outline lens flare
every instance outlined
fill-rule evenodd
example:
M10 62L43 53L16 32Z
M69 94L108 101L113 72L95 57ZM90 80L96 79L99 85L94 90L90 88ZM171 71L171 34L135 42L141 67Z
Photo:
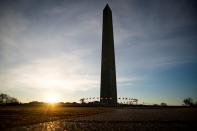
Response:
M50 94L49 96L48 94L47 101L49 103L57 103L58 101L58 99L56 95L52 94Z

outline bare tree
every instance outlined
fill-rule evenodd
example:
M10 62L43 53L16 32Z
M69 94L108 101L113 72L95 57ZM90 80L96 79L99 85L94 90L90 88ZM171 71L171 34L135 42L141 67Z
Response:
M83 98L81 99L80 100L81 104L84 104L85 103L85 99Z
M167 103L162 102L161 105L162 106L167 106Z
M13 97L8 96L10 95L5 94L1 93L3 94L0 94L0 104L15 104L20 102L15 98Z
M188 106L193 106L194 105L193 100L192 98L188 97L189 98L185 98L183 101L184 104Z

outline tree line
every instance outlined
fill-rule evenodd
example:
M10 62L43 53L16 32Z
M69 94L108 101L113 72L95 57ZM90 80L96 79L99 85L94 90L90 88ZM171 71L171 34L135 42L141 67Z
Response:
M1 105L14 104L19 104L19 100L16 98L10 96L6 94L1 93L0 96L0 103Z
M12 97L6 94L2 93L0 93L0 105L10 105L19 104L20 103L18 99L14 97ZM197 106L197 100L195 103L194 100L190 97L183 99L183 105L186 106ZM87 99L83 98L79 100L82 102L80 103L85 103L85 100ZM161 103L162 106L167 106L167 104L165 103ZM125 98L122 100L127 100L127 98ZM30 104L32 103L34 102L30 102ZM128 99L129 101L129 98Z

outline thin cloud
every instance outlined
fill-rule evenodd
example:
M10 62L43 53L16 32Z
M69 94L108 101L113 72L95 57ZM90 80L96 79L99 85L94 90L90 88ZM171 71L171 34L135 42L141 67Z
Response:
M39 89L54 88L62 92L71 91L75 95L81 95L82 91L86 96L85 92L96 94L93 90L99 90L100 76L102 32L102 10L106 4L106 0L100 1L84 1L86 2L77 1L73 2L69 1L35 1L1 2L0 7L0 80L2 84L0 90L10 92L17 92L26 98L25 95L28 91L27 89L33 89L36 93ZM122 92L122 88L131 90L139 84L147 81L149 76L145 72L152 72L156 70L160 70L177 67L183 64L188 64L196 63L196 43L197 39L196 34L196 23L195 6L194 2L180 1L164 1L160 2L152 1L140 1L136 0L130 1L110 1L109 3L113 12L114 38L115 42L116 64L118 89ZM141 89L147 86L142 84Z
M44 88L48 89L57 88L73 91L78 90L78 91L82 90L82 91L94 88L96 84L98 87L98 83L97 76L89 74L87 73L89 72L84 72L84 70L88 70L86 65L81 63L80 57L72 55L72 58L65 55L61 55L63 56L60 56L48 59L42 59L23 64L20 65L8 70L4 72L5 74L0 75L0 81L4 82L3 83L2 86L7 86L5 87L14 89L23 88Z

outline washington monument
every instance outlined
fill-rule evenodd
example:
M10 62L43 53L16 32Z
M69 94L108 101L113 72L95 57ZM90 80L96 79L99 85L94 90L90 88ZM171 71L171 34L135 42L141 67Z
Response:
M114 43L113 32L112 13L112 12L108 4L107 4L103 11L103 19L102 38L102 48L101 73L101 82L100 99L101 103L106 104L116 104L117 102L117 94L116 79L116 75L115 60Z

